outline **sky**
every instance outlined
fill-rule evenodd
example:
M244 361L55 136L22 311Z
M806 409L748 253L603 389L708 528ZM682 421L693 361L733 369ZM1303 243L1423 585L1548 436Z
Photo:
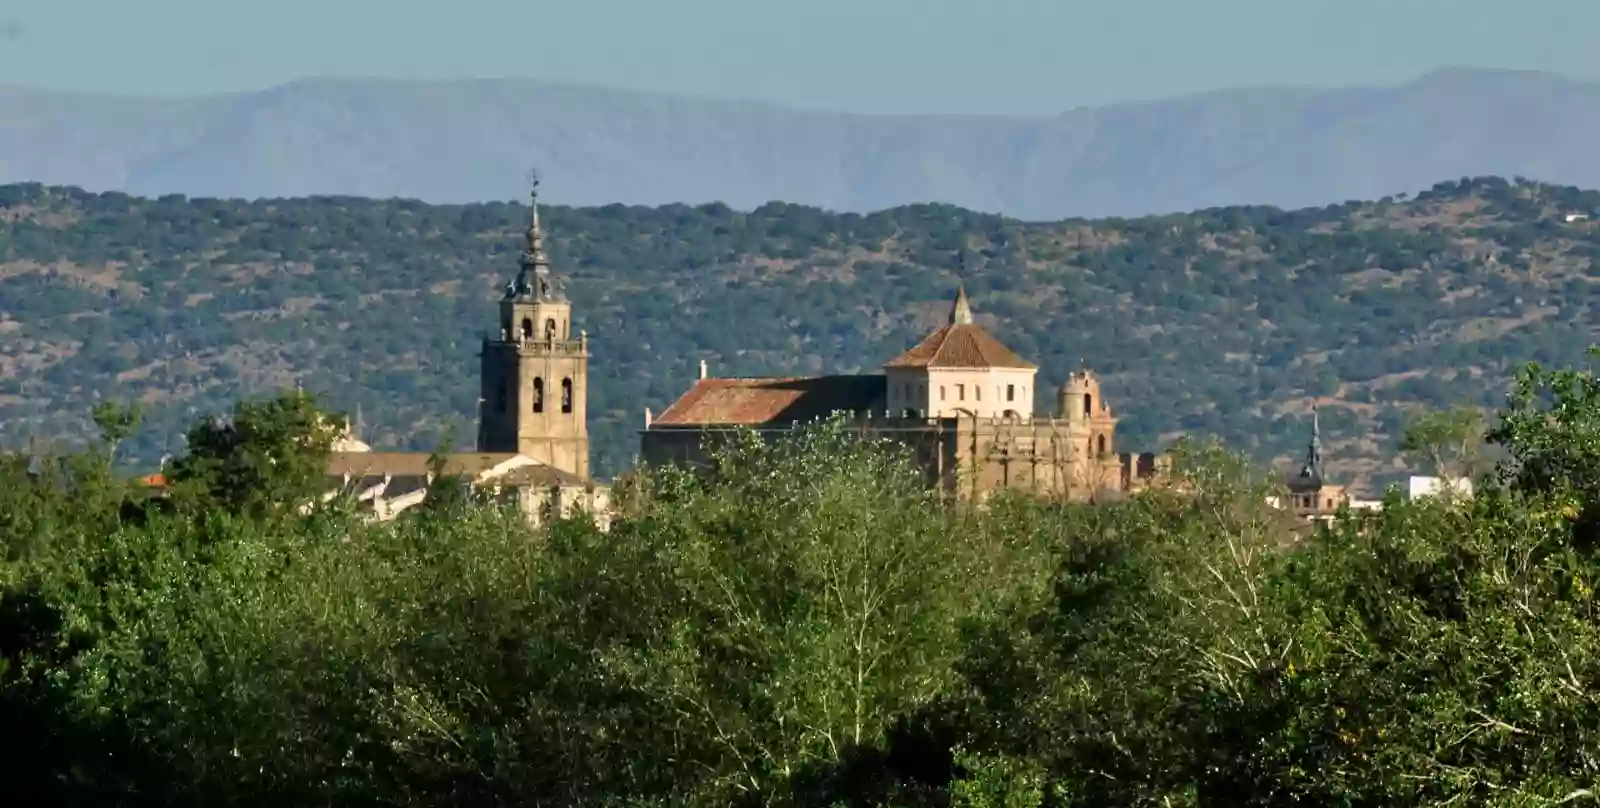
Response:
M305 77L453 78L520 77L868 112L942 112L1052 114L1072 107L1173 96L1212 89L1269 84L1318 85L1397 84L1442 66L1537 69L1600 80L1600 2L1591 0L970 0L249 0L6 0L0 4L0 84L150 96L175 96L257 90Z

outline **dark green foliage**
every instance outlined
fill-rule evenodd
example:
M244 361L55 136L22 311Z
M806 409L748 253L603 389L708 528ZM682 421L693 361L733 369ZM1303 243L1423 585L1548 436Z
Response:
M344 418L326 413L311 395L295 390L270 399L240 401L230 417L201 420L187 433L187 453L172 464L167 473L175 499L190 500L231 513L259 515L289 510L323 492L331 445L345 426Z
M1038 408L1051 407L1047 390L1084 361L1105 376L1125 448L1150 449L1175 430L1212 434L1258 459L1293 454L1305 439L1296 419L1312 394L1371 404L1326 436L1333 461L1393 453L1401 407L1497 406L1512 368L1524 361L1575 364L1595 314L1585 270L1600 241L1596 225L1559 222L1560 211L1593 209L1593 194L1554 186L1473 180L1443 184L1414 199L1293 211L1244 206L1133 220L1024 223L939 205L917 205L858 216L774 203L746 213L719 206L551 208L546 217L554 263L570 278L576 318L593 340L590 408L598 474L622 472L637 450L636 431L646 406L660 410L686 389L703 357L718 375L870 371L910 345L943 315L961 250L976 308L1001 338L1043 367ZM0 446L83 432L78 416L95 396L143 401L146 425L124 451L148 466L180 449L180 434L193 418L299 378L343 412L363 408L373 445L428 450L450 426L476 420L478 339L495 325L494 296L513 272L527 209L510 203L434 207L411 201L321 197L289 200L145 199L29 185L5 188L0 241Z
M0 457L0 778L42 805L505 805L1060 808L1068 806L1534 806L1583 803L1600 777L1600 623L1593 440L1600 404L1593 373L1529 367L1490 433L1505 458L1474 499L1406 502L1392 493L1382 512L1350 513L1296 540L1267 496L1283 493L1241 458L1206 442L1180 444L1173 483L1112 505L1062 505L1002 495L980 509L955 508L928 491L903 457L833 421L771 445L745 433L718 449L707 476L655 468L630 479L626 508L606 534L580 519L534 528L507 502L442 485L426 505L388 524L363 521L344 499L302 509L321 490L309 481L341 419L298 392L238 404L230 429L202 419L174 468L179 500L167 511L108 469L111 447L131 421L128 409L100 408L106 435L81 454ZM1435 438L1460 446L1457 416L1440 415Z

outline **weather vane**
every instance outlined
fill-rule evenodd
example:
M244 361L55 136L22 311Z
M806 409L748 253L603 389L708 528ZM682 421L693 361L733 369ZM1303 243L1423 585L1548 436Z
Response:
M530 195L536 198L541 177L537 167L533 167L528 169L525 175L525 181L530 189Z

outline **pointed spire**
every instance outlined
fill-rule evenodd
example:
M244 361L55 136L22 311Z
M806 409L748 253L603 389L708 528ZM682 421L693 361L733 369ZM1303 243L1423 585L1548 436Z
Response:
M564 300L551 276L549 259L544 249L544 236L539 219L538 185L540 181L537 171L530 171L528 178L530 185L530 203L531 211L529 225L525 232L525 247L519 260L520 270L514 282L508 285L505 297L526 297L544 300Z
M537 180L535 178L530 194L531 213L529 226L525 232L525 249L521 259L523 267L532 267L547 273L549 262L543 248L543 234L539 219Z
M949 321L953 325L973 324L973 314L970 303L964 289L964 284L958 283L957 293L952 308Z
M1301 471L1301 477L1320 480L1322 475L1319 409L1317 405L1313 404L1313 418L1311 439L1307 447L1306 461Z

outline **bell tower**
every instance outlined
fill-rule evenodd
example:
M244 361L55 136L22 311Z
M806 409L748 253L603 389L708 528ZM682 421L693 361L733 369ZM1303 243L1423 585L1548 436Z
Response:
M484 338L481 354L481 388L478 451L521 454L584 479L589 478L589 441L587 429L587 387L588 339L582 330L574 340L571 325L571 304L552 274L538 215L537 178L531 194L531 218L517 276L506 286L500 302L498 338Z

